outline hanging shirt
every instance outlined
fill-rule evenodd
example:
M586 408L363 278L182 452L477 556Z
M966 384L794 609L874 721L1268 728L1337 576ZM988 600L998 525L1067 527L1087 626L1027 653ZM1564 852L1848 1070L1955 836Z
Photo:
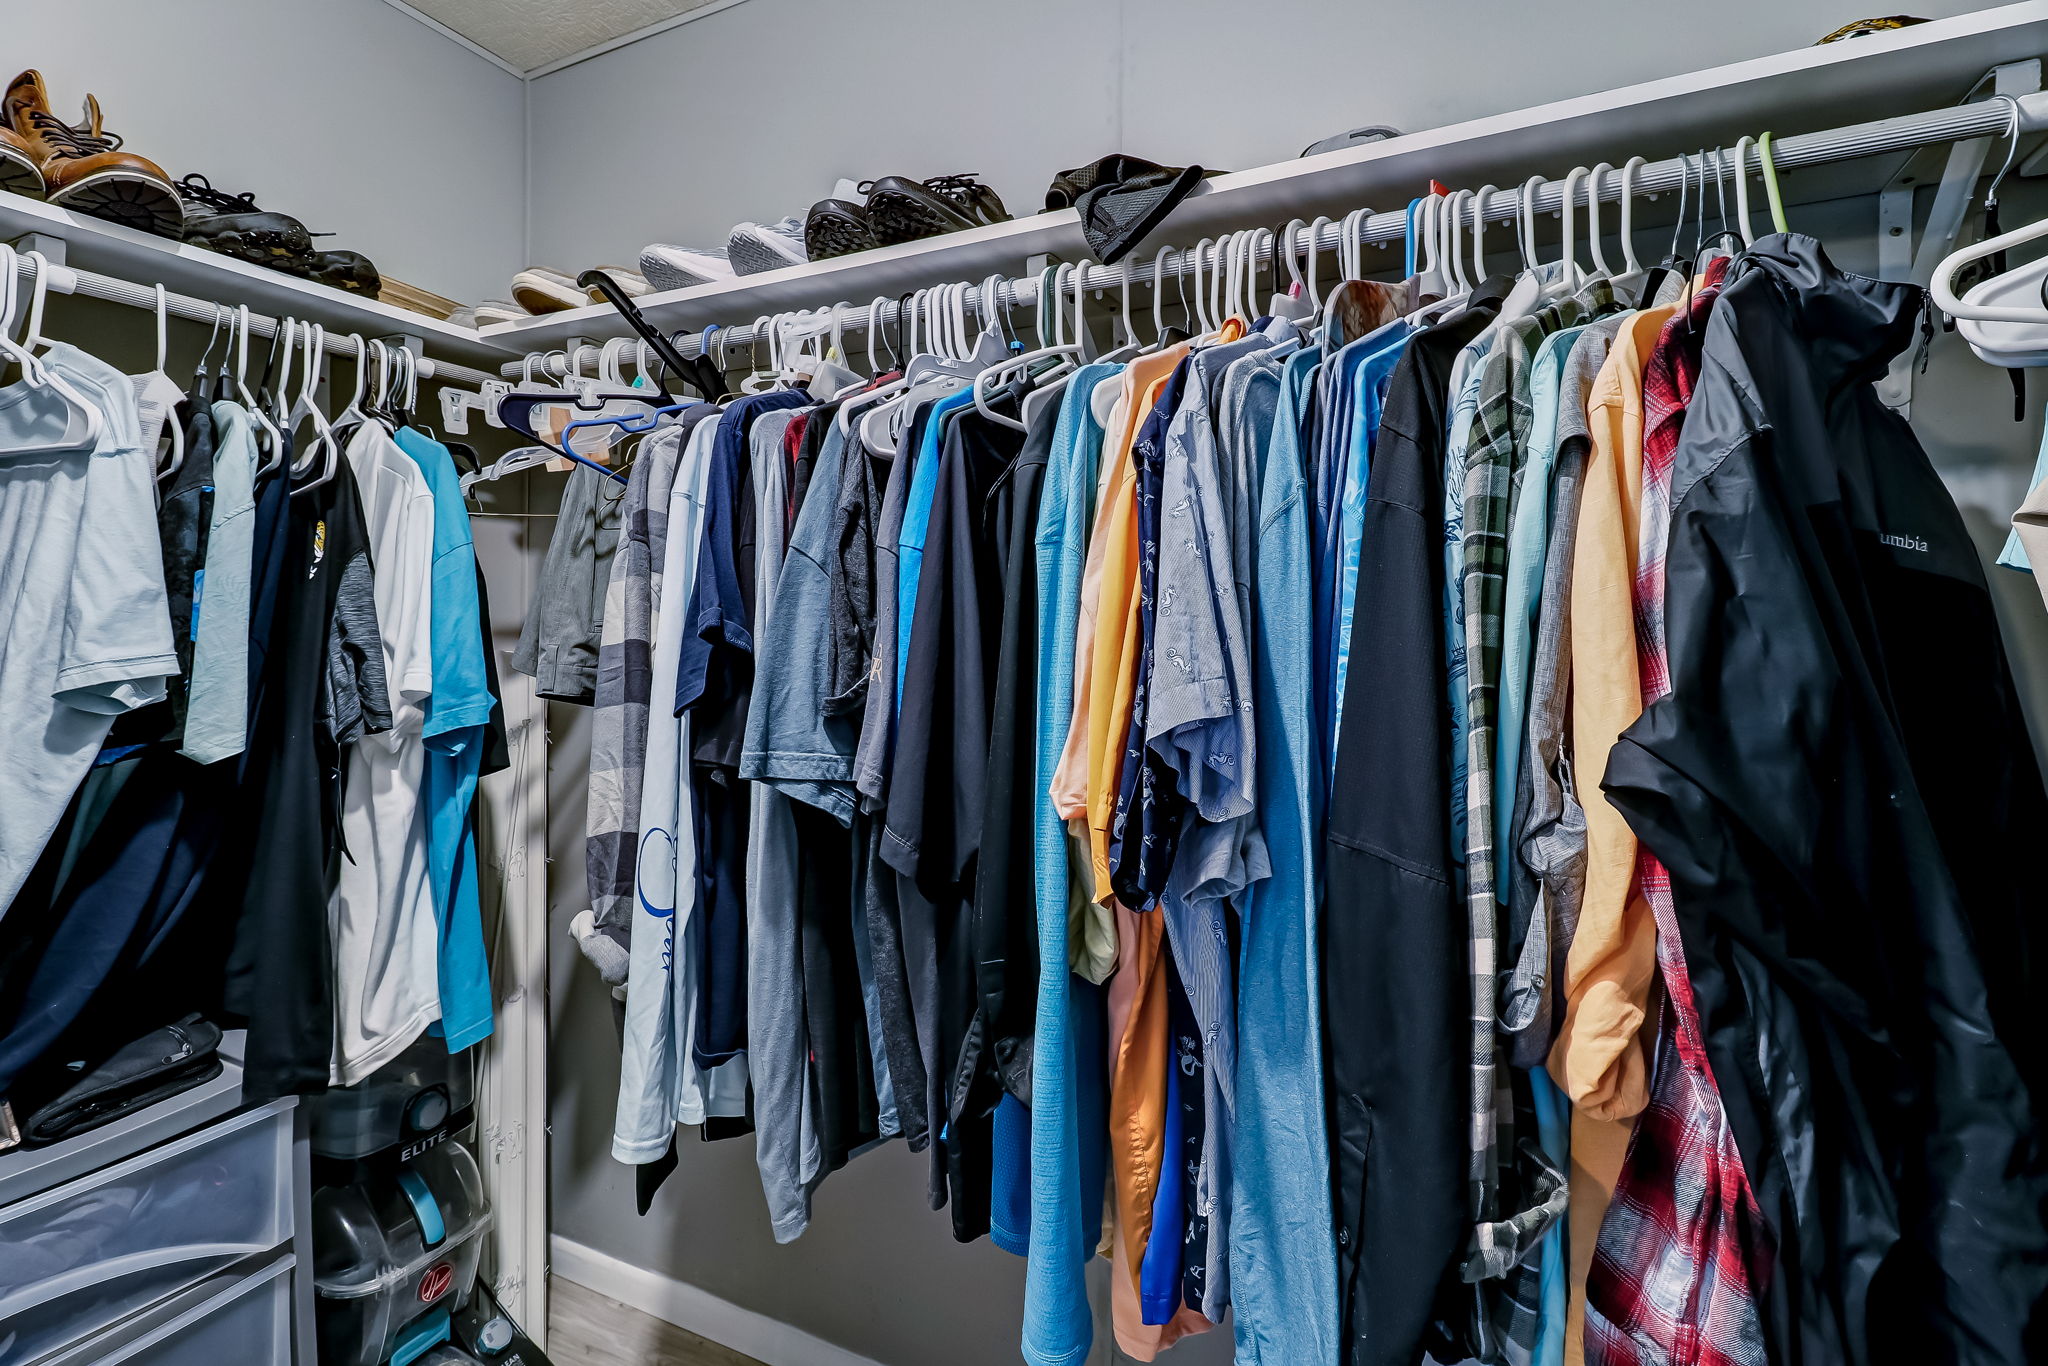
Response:
M241 790L252 853L245 865L220 867L220 883L207 891L240 910L223 991L227 1008L249 1022L244 1094L266 1097L319 1091L329 1084L334 1052L335 983L327 916L339 857L342 747L392 724L366 529L354 474L347 461L339 459L331 477L288 500L286 543L267 679L257 689L265 699L252 733Z
M682 441L646 441L630 473L622 507L621 543L610 570L602 616L591 738L590 774L586 802L586 874L591 905L589 925L578 930L579 945L608 984L623 984L630 972L628 947L639 907L634 900L634 870L640 853L639 816L643 790L650 706L654 688L650 662L665 554L668 504ZM708 404L682 413L677 425L686 431L718 411Z
M592 706L601 648L602 615L610 579L610 569L620 538L620 519L627 487L602 470L579 464L569 473L531 603L510 661L512 668L535 678L538 696Z
M711 1068L743 1053L746 1034L746 952L744 878L748 805L736 779L753 674L751 623L756 585L754 495L747 452L753 421L764 413L810 403L802 390L782 390L743 398L723 411L712 440L705 493L704 524L674 693L675 711L692 711L691 777L698 842L697 876L704 972L693 1051L701 1067Z
M213 462L214 488L203 570L195 586L192 669L182 754L204 765L242 752L247 740L251 570L254 527L254 478L259 456L249 412L233 402L215 403L214 417L219 436Z
M1299 432L1312 371L1302 364L1253 355L1232 368L1232 379L1246 371L1252 392L1271 382L1273 411L1259 466L1260 487L1252 620L1256 726L1263 762L1257 767L1257 807L1272 876L1248 888L1243 899L1236 1106L1228 1247L1238 1360L1252 1366L1337 1360L1336 1241L1330 1219L1328 1130L1325 1117L1317 922L1316 815L1325 783L1315 729L1314 626L1299 604L1312 592L1308 492Z
M1371 452L1377 439L1387 386L1412 334L1413 327L1404 321L1389 324L1362 343L1373 346L1354 374L1348 452L1339 493L1333 638L1325 708L1331 719L1328 753L1334 754L1339 739L1341 708L1348 672L1359 563L1362 555L1366 494L1369 484Z
M1461 1070L1469 1056L1469 984L1454 910L1444 594L1444 536L1450 371L1458 353L1496 313L1506 288L1491 282L1476 292L1466 312L1417 333L1395 370L1370 473L1364 539L1374 550L1361 560L1355 627L1374 647L1352 659L1329 812L1322 985L1333 1146L1340 1326L1355 1362L1408 1363L1421 1352L1437 1290L1463 1252L1470 1227L1465 1155L1469 1122Z
M493 1028L492 1001L482 933L472 807L492 701L486 680L480 611L475 588L476 564L467 510L452 457L445 446L409 426L396 433L397 445L420 465L433 492L435 515L431 601L433 688L423 729L426 745L423 792L430 820L429 863L441 933L439 961L442 1031L451 1052L459 1052L489 1036Z
M335 971L335 1030L332 1084L353 1086L397 1056L441 1016L438 970L439 938L429 862L429 812L423 800L425 745L421 730L434 686L431 626L435 508L432 490L418 464L401 450L381 422L365 421L349 441L345 455L363 498L384 666L393 710L393 726L349 747L341 817L342 841L347 850L328 912ZM222 414L223 454L233 441L236 414Z
M940 449L951 416L972 405L972 389L963 389L935 401L928 411L913 461L903 523L898 541L896 672L895 686L900 709L914 606L918 596L926 538L938 487Z
M114 717L165 697L167 679L178 672L156 525L152 453L142 451L132 386L119 372L74 347L59 342L44 359L68 379L90 380L89 394L121 396L102 403L98 442L28 459L15 455L22 447L58 444L67 428L70 407L56 391L22 382L0 391L0 603L6 603L5 640L20 646L0 654L0 771L7 773L5 799L0 801L0 918L18 893L104 740Z
M666 705L650 708L640 765L640 800L632 825L640 834L631 873L636 907L631 929L620 1089L613 1133L614 1158L637 1166L663 1158L678 1123L703 1124L708 1116L744 1114L744 1095L708 1082L688 1047L695 1020L694 1002L687 1003L687 931L695 904L695 835L687 780L688 720ZM642 446L635 468L651 462L669 473L649 484L666 487L662 508L649 510L650 547L657 536L663 554L653 577L655 616L648 629L652 649L646 666L651 677L672 677L681 646L681 624L691 597L702 518L702 485L717 416L715 408L650 437Z
M1118 367L1097 364L1076 371L1063 398L1047 466L1037 525L1037 745L1033 792L1033 861L1040 963L1032 1051L1030 1258L1025 1279L1023 1354L1031 1366L1069 1366L1088 1355L1094 1331L1083 1277L1101 1233L1106 1087L1099 981L1114 958L1114 939L1090 949L1076 942L1091 922L1076 909L1093 904L1071 873L1068 830L1054 806L1051 787L1066 730L1056 722L1072 715L1073 667L1087 531L1092 523L1103 432L1091 404L1097 387L1117 382Z
M752 1088L757 1161L769 1207L771 1230L779 1243L795 1239L809 1223L809 1184L821 1174L813 1050L824 1051L808 1034L804 994L802 934L798 880L811 862L843 885L852 873L850 849L842 849L835 867L828 847L801 850L789 796L767 784L753 781L747 788L749 808L745 878L747 938L747 1013L746 1064ZM756 597L753 627L759 689L751 695L747 730L754 731L753 713L766 711L763 691L783 660L768 647L775 632L787 526L789 467L782 440L796 413L765 412L752 426L748 455L755 498ZM746 778L748 765L743 751L739 773Z

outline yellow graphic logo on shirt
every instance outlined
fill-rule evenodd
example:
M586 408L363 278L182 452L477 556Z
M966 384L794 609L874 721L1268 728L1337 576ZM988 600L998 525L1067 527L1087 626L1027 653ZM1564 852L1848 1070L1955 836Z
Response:
M327 527L324 518L316 522L313 538L313 554L307 577L311 579L317 572L326 552Z

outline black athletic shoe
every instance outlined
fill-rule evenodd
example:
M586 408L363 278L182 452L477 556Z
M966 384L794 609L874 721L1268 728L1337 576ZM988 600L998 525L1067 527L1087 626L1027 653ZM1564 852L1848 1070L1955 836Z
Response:
M334 288L373 299L379 296L382 283L380 273L368 258L357 252L346 250L314 251L304 258L276 263L280 270Z
M806 254L813 261L848 255L874 248L879 244L862 205L839 199L826 199L812 206L807 216L805 228Z
M1007 220L1009 216L996 192L967 174L938 177L921 182L891 176L865 183L860 187L867 197L864 213L878 243L886 245L912 241Z

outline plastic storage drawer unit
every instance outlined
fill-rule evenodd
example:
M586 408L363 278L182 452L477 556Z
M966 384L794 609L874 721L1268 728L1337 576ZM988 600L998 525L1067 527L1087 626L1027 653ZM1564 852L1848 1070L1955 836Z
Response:
M312 1221L316 1261L316 1302L322 1366L407 1366L448 1336L449 1312L465 1303L474 1285L489 1215L475 1158L458 1142L450 1142L426 1152L394 1173L315 1192Z
M153 1332L99 1359L94 1366L292 1366L290 1276L295 1261L290 1255L231 1285Z
M292 1100L286 1099L240 1115L0 1210L0 1366L14 1366L96 1331L249 1257L274 1250L293 1235Z

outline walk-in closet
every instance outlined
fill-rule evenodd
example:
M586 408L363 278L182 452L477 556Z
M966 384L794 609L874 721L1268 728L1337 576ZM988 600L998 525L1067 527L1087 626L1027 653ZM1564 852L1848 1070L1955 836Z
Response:
M1868 15L1836 5L1185 0L593 0L12 0L0 90L0 1366L1882 1366L2048 1362L2048 897L2033 863L2048 826L2048 202L2048 0Z

